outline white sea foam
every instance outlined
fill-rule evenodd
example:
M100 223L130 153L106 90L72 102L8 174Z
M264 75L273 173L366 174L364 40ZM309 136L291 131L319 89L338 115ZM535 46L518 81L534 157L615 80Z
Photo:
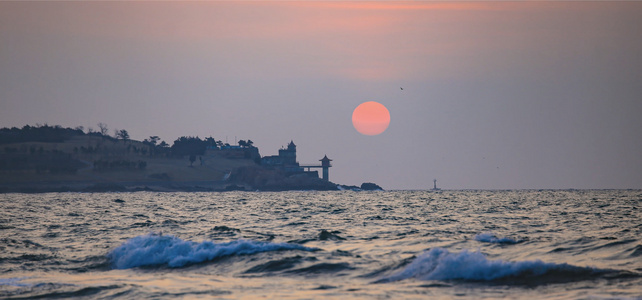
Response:
M226 256L237 255L247 255L262 252L286 250L296 250L313 251L317 249L294 244L261 242L249 240L239 240L223 243L218 243L207 241L199 243L183 240L175 236L150 234L132 238L113 250L108 255L114 268L121 269L133 268L141 266L164 265L171 267L180 267L187 264L203 262Z
M465 250L459 253L452 253L442 248L434 248L417 257L401 271L397 273L382 279L381 281L396 281L411 278L426 280L456 280L489 281L511 277L526 276L531 278L541 276L552 272L582 274L590 274L606 271L587 267L581 267L565 264L546 263L539 260L514 262L499 260L488 260L485 255L479 252L472 252Z
M474 240L482 242L490 243L507 244L515 244L519 242L518 240L515 240L507 237L499 238L493 233L489 232L484 232L486 233L482 233L475 235Z

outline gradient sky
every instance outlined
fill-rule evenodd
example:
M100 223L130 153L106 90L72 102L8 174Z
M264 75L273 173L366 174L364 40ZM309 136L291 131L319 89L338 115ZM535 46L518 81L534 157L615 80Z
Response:
M42 124L94 127L101 121L113 129L125 129L138 141L156 134L169 143L183 135L215 138L232 143L237 139L252 139L263 155L273 155L292 139L298 145L298 161L313 164L327 154L333 161L329 179L342 185L374 182L387 189L431 189L433 177L444 189L598 188L642 188L642 2L172 2L0 2L0 7L0 127ZM352 109L367 101L376 101L388 107L392 120L386 132L377 136L362 136L351 126Z

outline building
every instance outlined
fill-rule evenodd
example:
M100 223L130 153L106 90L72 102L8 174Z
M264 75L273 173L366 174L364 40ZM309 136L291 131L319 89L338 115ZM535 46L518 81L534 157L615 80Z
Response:
M287 173L299 173L304 172L296 160L296 145L291 141L286 148L279 149L279 155L270 156L266 156L261 158L261 165L285 171Z
M331 161L327 156L320 160L323 164L319 165L301 165L297 162L296 155L296 145L291 141L286 148L279 149L279 155L267 156L261 158L261 165L269 168L281 170L285 172L287 176L303 174L319 178L318 171L311 171L310 168L323 168L323 179L327 181L329 177L328 172L328 168L332 166L328 163ZM307 171L304 169L307 168Z
M333 161L326 156L328 155L324 155L324 157L319 161L321 161L321 165L323 177L324 180L329 181L329 167L331 167L330 161Z

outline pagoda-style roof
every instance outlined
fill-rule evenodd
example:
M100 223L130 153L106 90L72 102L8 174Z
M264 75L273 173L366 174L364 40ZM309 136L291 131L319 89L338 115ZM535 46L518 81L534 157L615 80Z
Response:
M328 155L324 155L324 158L323 158L318 161L323 161L321 162L326 161L333 161L326 156Z

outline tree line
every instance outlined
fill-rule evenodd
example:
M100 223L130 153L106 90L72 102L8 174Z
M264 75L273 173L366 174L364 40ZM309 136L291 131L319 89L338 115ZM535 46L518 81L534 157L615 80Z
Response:
M8 144L32 142L55 143L61 143L75 136L96 136L108 139L113 141L122 140L125 144L131 139L128 131L124 129L115 129L113 136L108 135L109 129L105 123L97 123L98 130L95 130L91 127L85 129L82 125L75 128L66 128L59 125L50 126L46 124L33 126L27 125L21 128L14 127L0 129L0 144ZM162 154L170 155L176 157L203 155L206 149L223 149L235 147L227 143L217 140L212 137L202 139L198 137L186 136L182 136L175 140L171 146L157 136L151 136L141 142L149 147L149 154L151 156ZM254 148L253 141L249 140L239 140L237 148ZM81 147L73 150L76 154L81 153L86 154L95 153L98 149ZM31 154L38 153L42 154L42 147L39 149L31 149ZM17 149L4 147L7 153ZM136 153L148 154L148 152L137 149Z

